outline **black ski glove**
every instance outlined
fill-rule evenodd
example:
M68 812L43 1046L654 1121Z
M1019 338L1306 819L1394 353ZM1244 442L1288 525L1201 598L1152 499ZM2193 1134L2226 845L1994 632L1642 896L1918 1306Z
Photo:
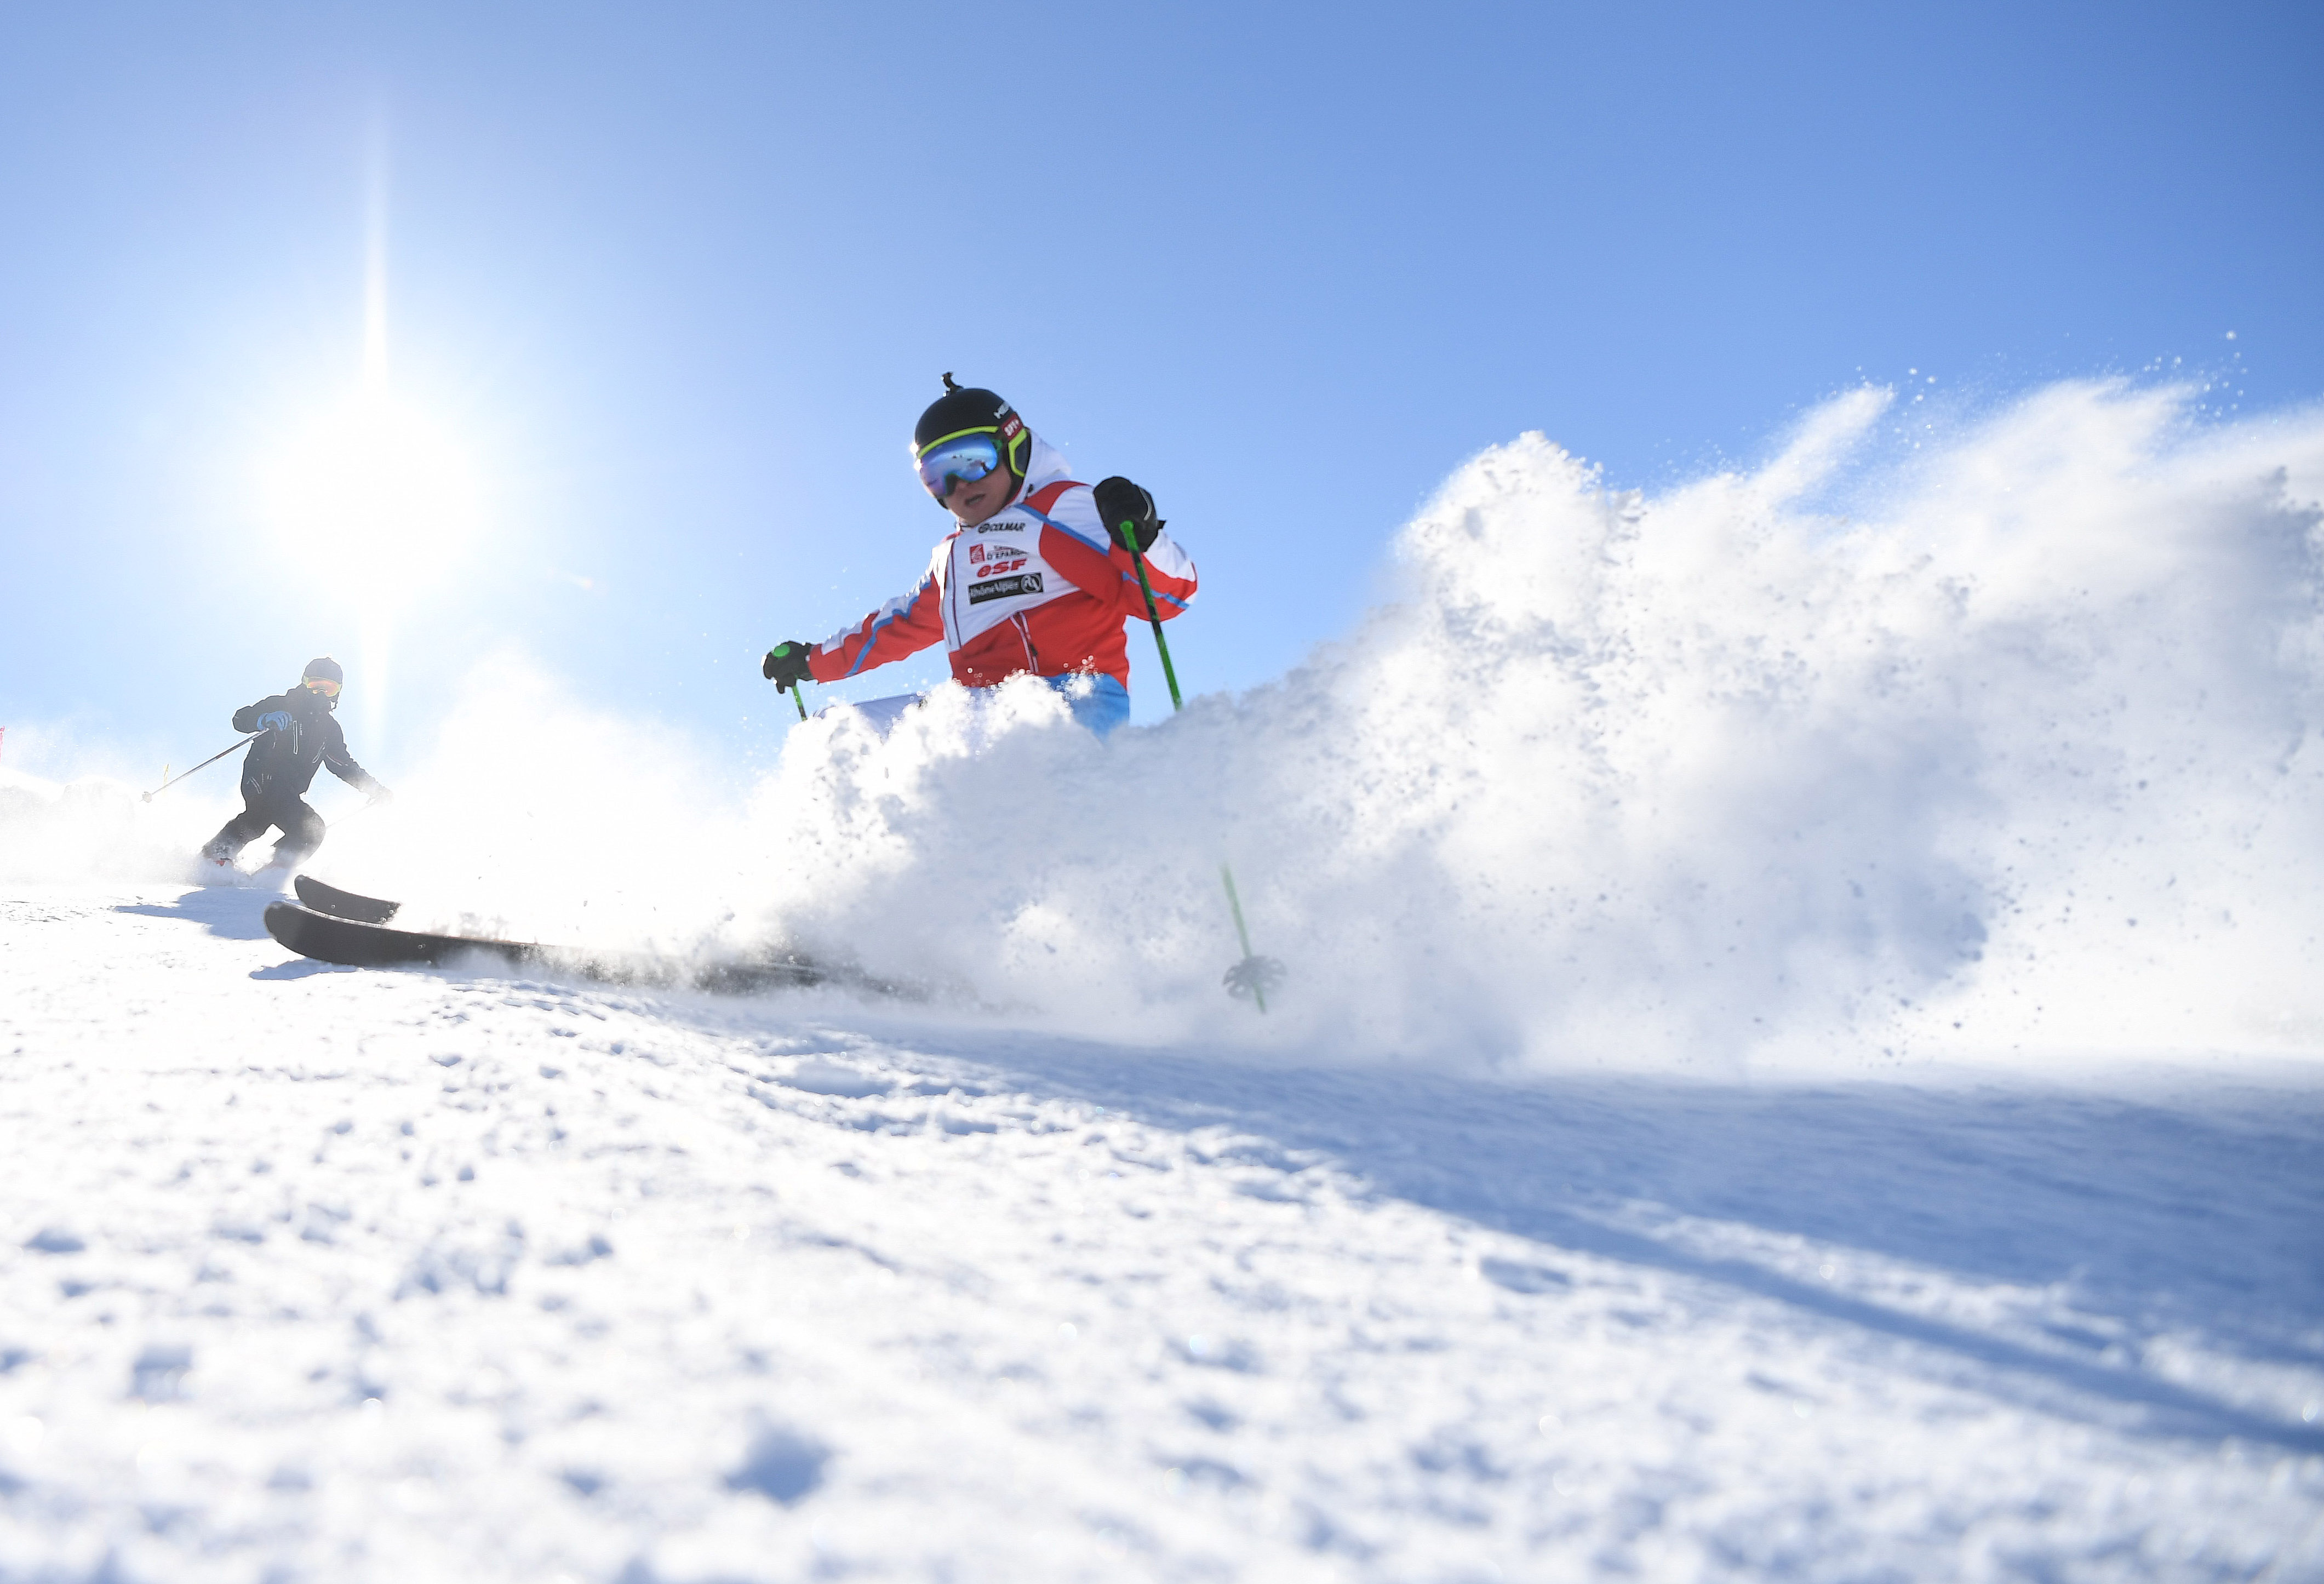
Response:
M812 679L808 663L809 646L799 641L787 640L779 643L767 652L762 662L762 676L781 689L795 690L799 683Z
M1115 474L1094 486L1093 494L1100 515L1116 543L1143 554L1166 525L1156 516L1156 507L1150 493L1125 477Z

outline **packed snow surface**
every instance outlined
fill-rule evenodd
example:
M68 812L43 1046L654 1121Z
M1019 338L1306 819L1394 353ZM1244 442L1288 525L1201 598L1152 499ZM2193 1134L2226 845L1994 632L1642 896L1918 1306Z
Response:
M903 989L720 999L494 972L343 971L290 956L260 926L266 894L188 887L186 855L233 807L227 768L142 804L56 728L12 726L0 804L0 1581L497 1579L669 1584L759 1579L2324 1579L2324 777L2318 571L2324 414L2197 424L2185 392L2078 383L1947 428L1872 390L1830 402L1763 468L1628 494L1535 436L1461 470L1404 535L1397 596L1281 682L1096 743L1041 689L936 696L884 732L846 707L792 730L772 770L740 794L685 742L596 714L513 653L476 679L390 807L335 821L318 875L409 900L410 922L680 954L801 947ZM1292 977L1266 1018L1217 990L1234 946L1218 863Z
M1138 1050L790 997L727 1003L483 975L341 970L290 958L261 932L250 892L21 893L0 911L6 1245L0 1261L0 1579L21 1580L1558 1579L1574 1578L2310 1579L2324 1576L2324 1285L2317 1252L2324 1095L2283 1073L2215 1070L2105 1088L1889 1082L1812 1087L1597 1076L1506 1082Z

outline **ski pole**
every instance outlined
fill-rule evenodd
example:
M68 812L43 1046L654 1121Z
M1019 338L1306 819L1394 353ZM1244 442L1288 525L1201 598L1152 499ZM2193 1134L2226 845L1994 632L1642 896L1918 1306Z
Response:
M1122 525L1124 541L1131 555L1174 706L1174 713L1183 708L1181 694L1165 638L1157 603L1142 553L1138 546L1133 525L1126 520Z
M1244 956L1229 972L1226 980L1231 994L1248 990L1259 1013L1266 1013L1265 990L1269 983L1280 981L1280 965L1253 953L1231 865L1222 861L1221 874ZM1120 526L1120 536L1132 558L1176 713L1183 710L1183 700L1167 644L1155 596L1132 522L1126 520Z
M795 684L791 690L800 720L805 723L808 718L808 714L805 708L802 695L802 689Z
M160 786L142 795L142 801L150 802L158 792L242 748L245 747L265 732L260 732L244 738L217 754L175 777L169 778Z
M1257 957L1252 949L1231 867L1222 861L1221 873L1244 956L1242 961L1230 971L1226 980L1231 994L1239 989L1248 988L1259 1012L1266 1013L1265 990L1268 985L1279 980L1279 967L1270 960Z

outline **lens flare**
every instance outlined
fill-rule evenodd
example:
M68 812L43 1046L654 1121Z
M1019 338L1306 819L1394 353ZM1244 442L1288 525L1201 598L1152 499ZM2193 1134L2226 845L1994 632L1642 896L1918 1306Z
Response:
M263 467L262 487L269 516L290 553L352 589L367 612L383 614L399 606L464 557L484 524L483 490L472 458L453 435L383 385L367 384L337 406L325 410L290 435Z

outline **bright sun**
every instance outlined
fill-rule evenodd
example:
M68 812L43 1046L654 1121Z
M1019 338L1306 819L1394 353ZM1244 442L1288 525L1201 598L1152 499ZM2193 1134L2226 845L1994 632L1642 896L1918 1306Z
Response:
M379 383L367 382L337 408L323 412L287 439L264 468L262 481L269 515L292 553L334 581L343 581L361 604L383 615L459 559L482 526L480 482L468 457L453 437Z

